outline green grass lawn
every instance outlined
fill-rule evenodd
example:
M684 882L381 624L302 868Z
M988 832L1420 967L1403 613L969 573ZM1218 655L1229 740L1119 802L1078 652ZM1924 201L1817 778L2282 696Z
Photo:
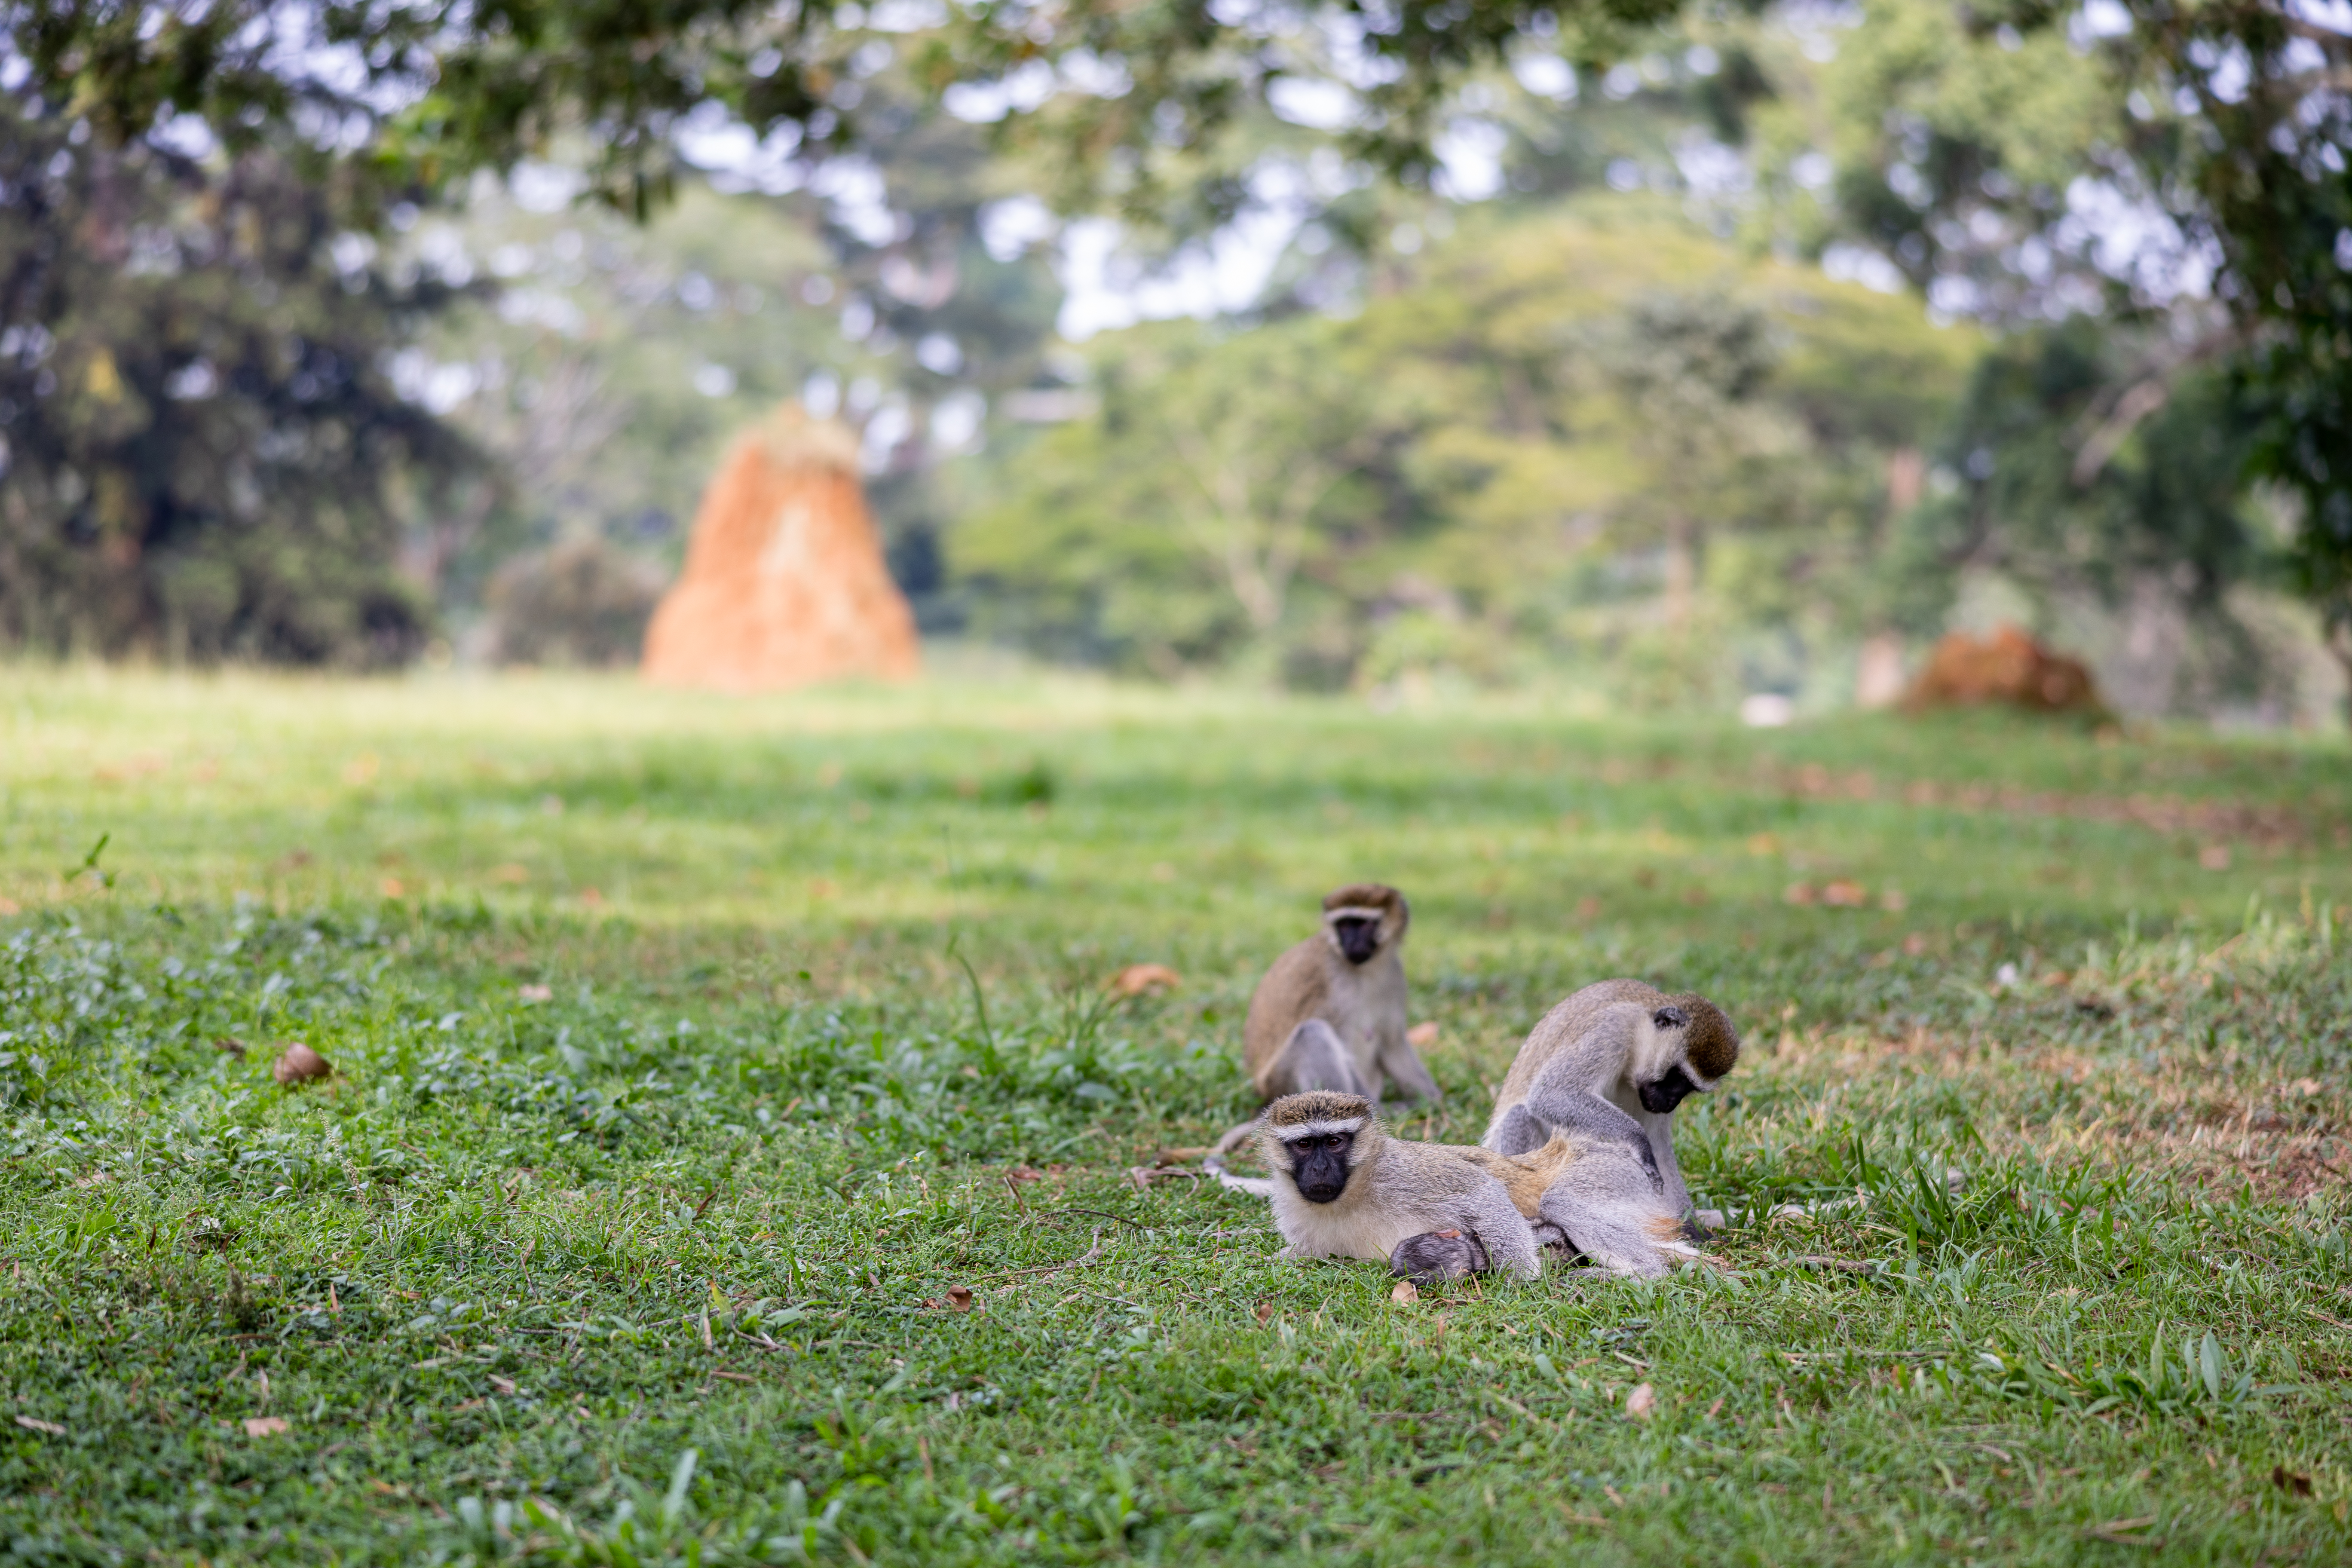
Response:
M2343 742L2092 734L1990 719L1855 719L1766 734L1687 720L1594 723L1504 700L1404 710L1049 681L725 701L589 679L319 682L9 670L0 681L0 1544L26 1562L2341 1562L2352 1549L2352 1263L2347 1260L2352 776ZM1723 1261L1661 1283L1466 1281L1400 1306L1375 1264L1284 1265L1264 1205L1185 1177L1130 1174L1242 1118L1238 1026L1254 979L1335 883L1399 884L1416 914L1405 957L1447 1100L1405 1131L1467 1142L1527 1026L1573 986L1625 973L1721 1001L1748 1042L1733 1079L1680 1115L1682 1163L1706 1204L1860 1200L1726 1232ZM1100 983L1139 960L1182 973L1171 996L1110 1005ZM299 1039L337 1067L323 1085L279 1088L271 1059Z

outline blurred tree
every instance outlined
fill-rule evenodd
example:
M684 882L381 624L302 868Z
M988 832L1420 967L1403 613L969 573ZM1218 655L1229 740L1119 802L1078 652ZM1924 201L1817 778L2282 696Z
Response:
M472 447L394 389L383 352L452 297L440 284L395 289L375 264L374 243L336 223L338 191L264 146L208 164L141 142L111 145L80 120L34 96L0 94L0 640L47 650L209 659L233 655L293 662L372 666L406 658L424 642L433 608L396 570L404 513L479 468Z
M1619 202L1560 213L1480 217L1349 321L1300 315L1245 328L1169 324L1107 336L1094 347L1097 415L993 456L994 494L950 536L950 563L971 577L982 629L1042 647L1163 670L1229 665L1307 683L1384 680L1415 666L1494 679L1537 662L1642 643L1682 694L1724 668L1743 628L1822 641L1867 618L1868 557L1888 518L1884 479L1889 450L1927 440L1961 384L1973 334L1929 329L1916 306L1770 263L1750 263L1664 213Z
M2130 338L2093 319L2076 318L2062 326L2011 337L1984 356L1937 454L1944 483L1906 517L1886 560L1892 605L1914 630L1938 630L1966 568L1997 571L2047 609L2070 598L2095 604L2123 617L2124 641L2114 672L2142 689L2117 694L2127 710L2164 711L2189 694L2204 700L2251 693L2263 679L2255 639L2230 590L2274 571L2275 535L2244 481L2261 420L2235 377L2209 366L2170 378L2163 406L2140 414L2118 407L2136 389ZM2219 689L2191 694L2179 689L2186 672ZM2202 650L2217 668L2184 672L2183 664ZM2192 650L2184 633L2200 631L2208 648Z
M2256 0L2114 0L2076 9L2030 0L1957 6L1947 0L1866 0L1827 65L1783 59L1781 107L1768 113L1761 163L1786 199L1775 210L1817 249L1843 235L1866 240L1946 310L2018 321L2099 312L2124 323L2162 318L2163 331L2128 333L2141 352L2105 361L2125 382L2103 391L2104 416L2070 426L2076 440L2115 449L2180 393L2210 411L2215 365L2232 379L2230 451L2297 499L2300 516L2285 551L2294 584L2323 616L2336 656L2352 677L2352 30L2339 8ZM2153 517L2127 557L2180 542L2177 519ZM2182 557L2187 574L2200 578L2216 559ZM2100 463L2068 465L2087 479Z

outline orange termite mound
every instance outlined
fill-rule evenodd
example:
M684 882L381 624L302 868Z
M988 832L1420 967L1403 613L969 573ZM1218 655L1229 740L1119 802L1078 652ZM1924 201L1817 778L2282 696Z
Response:
M1949 634L1937 644L1927 666L1904 698L1904 707L1914 711L1934 707L2003 703L2038 711L2098 713L2105 710L2090 671L2081 661L2054 653L2018 627L2005 624L1980 640L1963 633Z
M887 572L857 475L857 445L853 434L838 422L812 420L797 404L787 404L734 443L703 498L691 531L683 574L661 600L646 634L643 674L654 683L737 690L772 689L847 677L910 679L919 672L919 644L910 608Z

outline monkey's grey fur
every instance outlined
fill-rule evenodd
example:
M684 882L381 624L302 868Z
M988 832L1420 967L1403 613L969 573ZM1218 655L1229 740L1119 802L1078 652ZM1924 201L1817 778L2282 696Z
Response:
M1719 1007L1696 994L1668 995L1639 981L1620 978L1590 985L1561 1001L1538 1023L1521 1047L1499 1092L1483 1145L1498 1153L1516 1156L1542 1150L1556 1132L1566 1132L1580 1145L1613 1145L1638 1163L1654 1192L1678 1217L1690 1210L1689 1193L1675 1159L1671 1136L1671 1112L1687 1094L1709 1090L1737 1062L1738 1034Z
M1369 1098L1324 1090L1277 1098L1253 1124L1262 1156L1270 1170L1274 1217L1287 1245L1282 1256L1293 1259L1336 1256L1391 1261L1406 1240L1444 1231L1456 1231L1475 1243L1483 1263L1530 1279L1540 1272L1539 1252L1534 1233L1505 1185L1465 1149L1391 1138L1382 1129Z

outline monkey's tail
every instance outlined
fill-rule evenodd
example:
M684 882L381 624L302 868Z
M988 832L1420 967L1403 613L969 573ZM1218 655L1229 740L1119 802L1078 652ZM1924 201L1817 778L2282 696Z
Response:
M1202 1160L1202 1169L1211 1174L1226 1189L1271 1200L1273 1189L1270 1179L1244 1177L1234 1174L1226 1165L1224 1156L1245 1142L1256 1126L1255 1121L1231 1129Z

